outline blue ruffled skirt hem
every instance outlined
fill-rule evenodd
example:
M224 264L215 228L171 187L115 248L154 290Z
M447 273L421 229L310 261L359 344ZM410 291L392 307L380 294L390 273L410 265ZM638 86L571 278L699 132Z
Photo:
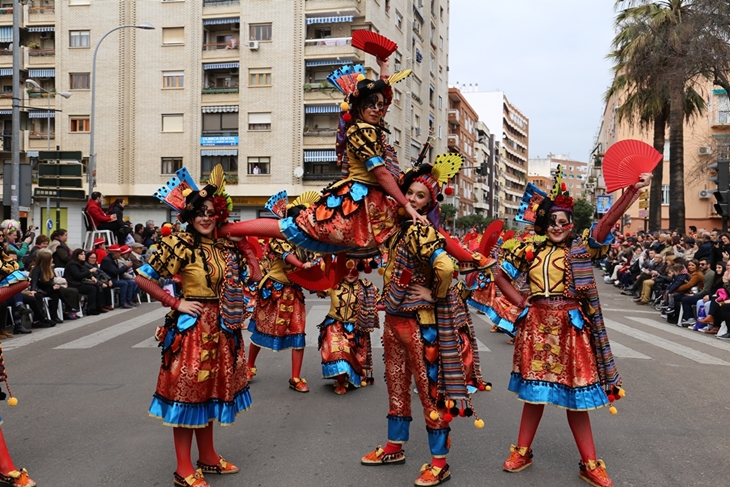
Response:
M216 420L223 426L231 425L234 421L237 414L250 408L252 402L248 385L244 389L235 394L232 401L226 402L214 398L201 403L186 403L170 400L155 393L149 409L150 416L163 420L163 424L167 426L193 428L202 428L207 426L210 421Z
M477 302L473 300L467 300L467 304L476 309L485 313L495 325L502 331L512 337L514 337L516 332L516 327L514 323L502 317L491 307ZM523 317L525 313L523 312L518 318L518 320Z
M337 360L337 361L325 363L322 364L322 374L324 379L337 377L342 374L347 374L348 382L355 387L360 387L363 377L355 372L354 368L345 360Z
M560 384L543 381L525 380L520 374L512 372L509 383L508 390L517 394L519 399L525 402L536 404L550 404L566 409L578 411L584 411L596 409L610 405L607 395L599 383L584 387L573 388Z
M280 336L276 336L263 333L256 330L255 322L252 318L249 322L248 330L251 334L250 338L251 342L260 347L275 351L281 351L289 349L304 349L306 345L305 333Z

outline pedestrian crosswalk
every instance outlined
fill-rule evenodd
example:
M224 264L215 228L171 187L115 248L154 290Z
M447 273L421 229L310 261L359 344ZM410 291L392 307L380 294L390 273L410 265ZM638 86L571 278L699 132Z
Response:
M674 326L655 319L656 313L644 313L640 310L632 310L630 314L622 317L620 322L606 317L605 323L609 333L613 354L619 360L667 360L671 357L680 357L694 364L730 366L730 342L718 340L714 337ZM145 338L130 347L136 349L158 349L158 343L153 336L155 326L161 324L168 310L154 303L145 305L136 310L116 310L113 315L90 316L77 321L67 322L52 328L39 329L28 335L19 336L3 342L3 351L8 352L35 344L52 343L51 349L61 352L71 350L91 350L145 327L149 332ZM309 306L306 322L306 347L316 349L319 331L317 327L325 318L330 305L316 304ZM496 344L505 341L503 336L484 333L493 323L484 315L473 313L472 317L479 337ZM380 312L381 328L372 332L372 344L374 349L382 349L382 338L384 314ZM488 353L493 352L482 340L477 340L479 352ZM69 340L62 340L65 333L70 335ZM137 331L138 340L144 336Z

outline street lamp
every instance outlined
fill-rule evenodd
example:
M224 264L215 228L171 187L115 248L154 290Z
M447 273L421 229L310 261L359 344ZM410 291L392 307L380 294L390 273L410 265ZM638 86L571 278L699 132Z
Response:
M104 34L97 43L94 51L92 65L91 96L90 129L90 145L88 173L89 193L90 198L95 184L96 159L94 139L95 131L95 96L96 74L96 66L97 54L100 46L103 41L108 35L117 30L127 28L133 28L147 30L154 30L155 28L150 22L141 22L135 25L124 25L113 28Z
M39 90L48 94L47 123L47 149L49 152L51 148L50 141L50 127L51 109L50 104L51 96L52 92L41 87L35 80L31 79L27 79L25 83L30 85ZM56 92L55 95L60 96L67 99L73 95L68 92Z

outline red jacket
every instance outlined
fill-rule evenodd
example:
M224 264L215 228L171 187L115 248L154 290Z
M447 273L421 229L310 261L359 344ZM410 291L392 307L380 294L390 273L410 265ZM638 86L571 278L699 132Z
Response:
M90 199L87 203L86 207L86 211L90 217L93 221L95 227L98 227L100 223L105 223L111 221L111 216L106 214L103 210L100 204L94 200Z

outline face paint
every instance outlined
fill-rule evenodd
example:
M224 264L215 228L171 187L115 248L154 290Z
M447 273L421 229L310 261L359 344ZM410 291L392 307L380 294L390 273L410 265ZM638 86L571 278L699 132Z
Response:
M381 97L377 94L373 94L364 102L363 107L365 109L375 110L381 112L385 111L385 104Z

